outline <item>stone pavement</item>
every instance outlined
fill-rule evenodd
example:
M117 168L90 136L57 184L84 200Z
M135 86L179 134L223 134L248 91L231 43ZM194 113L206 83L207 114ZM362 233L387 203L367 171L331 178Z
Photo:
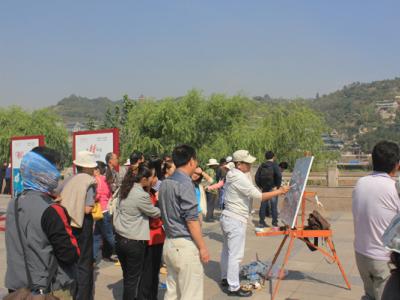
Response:
M282 283L276 300L292 300L299 299L303 300L350 299L360 299L363 293L362 284L355 262L353 247L353 233L352 216L350 211L335 211L328 213L328 217L331 222L334 233L333 238L338 255L343 265L352 286L352 290L347 290L339 270L336 264L329 264L319 252L310 252L303 242L296 241L289 262L287 269L289 273ZM204 224L204 235L211 254L211 261L205 266L204 287L204 299L220 300L227 299L236 299L232 297L228 297L221 289L218 284L219 280L219 266L222 237L219 222ZM122 276L120 267L102 261L96 270L95 299L121 299L122 291ZM271 260L280 242L283 237L256 237L253 228L248 226L244 263L248 263L255 260L257 254L260 260ZM6 266L5 259L5 253L4 232L0 232L0 287L4 286L4 278ZM250 299L271 299L269 281L267 287L254 293ZM0 213L5 211L8 199L0 196ZM0 295L5 293L4 288L0 288ZM161 289L159 299L163 299L163 293ZM164 276L160 280L165 281Z

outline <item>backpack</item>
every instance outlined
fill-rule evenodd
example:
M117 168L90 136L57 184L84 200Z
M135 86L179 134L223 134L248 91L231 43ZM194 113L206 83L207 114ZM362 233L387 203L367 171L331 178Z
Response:
M275 175L274 173L273 162L268 162L261 164L258 169L255 176L255 181L258 187L262 188L264 190L269 190L273 188L275 184L274 179Z

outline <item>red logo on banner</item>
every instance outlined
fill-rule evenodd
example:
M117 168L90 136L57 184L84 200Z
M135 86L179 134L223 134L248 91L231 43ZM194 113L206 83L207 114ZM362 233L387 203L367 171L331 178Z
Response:
M92 146L91 144L88 150L88 151L93 153L94 155L96 152L96 148L97 148L96 144L92 144Z
M24 151L17 151L16 154L17 159L21 160L24 155Z

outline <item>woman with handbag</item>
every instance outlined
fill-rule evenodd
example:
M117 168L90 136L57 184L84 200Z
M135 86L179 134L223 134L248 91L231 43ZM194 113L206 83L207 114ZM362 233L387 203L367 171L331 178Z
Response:
M149 217L156 218L160 216L160 210L152 204L149 193L146 191L150 188L155 176L155 170L144 165L140 164L136 170L129 169L123 180L120 191L120 197L113 216L115 232L116 232L116 250L123 272L123 300L138 299L138 293L139 285L143 272L144 262L147 245L150 238L150 234Z
M95 262L99 260L97 256L102 245L102 243L108 243L111 253L114 252L115 244L115 240L111 220L112 217L108 209L108 205L112 195L110 187L107 182L105 177L106 169L106 164L100 161L97 161L97 167L95 168L94 175L97 183L96 194L96 201L95 208L99 208L99 215L97 221L94 215L95 221L96 221L93 236L94 243L93 248L93 255Z

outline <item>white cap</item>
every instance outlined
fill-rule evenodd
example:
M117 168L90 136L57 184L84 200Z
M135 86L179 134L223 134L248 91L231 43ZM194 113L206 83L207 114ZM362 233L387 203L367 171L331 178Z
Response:
M73 162L75 166L78 166L88 168L93 168L97 167L97 165L94 154L92 152L86 151L81 151L77 153L76 158Z
M227 156L226 159L227 164L228 163L232 161L233 160L232 156Z
M217 160L213 158L211 158L207 164L207 166L217 165L218 167L219 164Z
M246 150L237 150L237 151L233 153L233 161L236 162L252 163L255 162L256 158L250 155L248 151Z

